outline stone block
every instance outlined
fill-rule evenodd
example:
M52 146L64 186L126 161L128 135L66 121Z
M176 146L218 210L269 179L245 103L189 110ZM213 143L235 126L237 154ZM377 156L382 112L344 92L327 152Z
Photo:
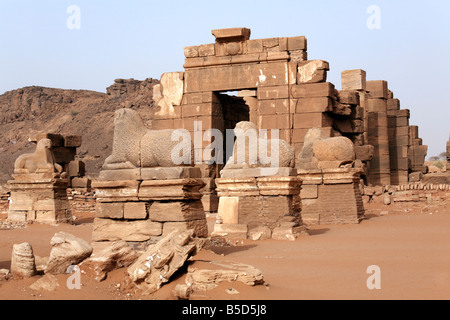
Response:
M344 104L359 105L360 103L360 97L357 91L351 90L338 90L337 93L338 100L339 102Z
M142 220L147 219L148 215L147 208L147 203L145 202L127 202L124 204L123 213L123 218L127 220Z
M305 50L306 52L307 48L307 41L306 37L302 36L297 36L299 37L291 37L287 38L287 49L288 51Z
M386 114L387 112L386 100L382 99L367 99L367 111L370 112L375 112L382 113Z
M101 202L124 201L138 201L138 193L140 182L133 180L123 180L121 181L92 181L92 188L95 189L97 201Z
M119 219L123 219L124 217L124 203L122 202L110 203L105 203L99 202L97 203L96 204L96 218L102 218Z
M163 222L182 222L196 220L206 219L205 213L203 207L201 200L196 200L194 201L156 201L151 204L149 211L149 216L152 221Z
M287 86L277 86L275 87L262 87L257 90L257 94L258 100L265 100L284 99L288 99L289 97L289 87Z
M329 70L329 66L328 62L321 60L309 60L307 61L302 61L298 62L297 77L297 84L312 83L325 82L327 77L327 71Z
M139 190L139 199L144 200L192 200L201 199L202 195L199 190L204 186L204 182L200 179L176 179L174 180L146 180L141 183Z
M155 168L141 168L141 176L142 180L172 180L176 179L197 178L201 178L201 172L200 168L194 167L159 167Z
M37 143L39 141L43 139L47 139L51 140L52 146L53 147L63 147L64 145L64 140L63 136L59 134L47 133L40 133L29 137L29 141Z
M207 223L205 218L201 220L195 220L183 222L167 222L163 224L163 238L172 232L172 231L177 230L182 232L188 230L194 230L194 237L204 238L208 237L208 228Z
M248 228L246 224L215 224L214 227L214 231L213 231L211 236L214 237L225 237L230 240L243 240L247 239L247 236Z
M258 113L261 115L288 114L290 110L290 100L288 99L278 99L274 100L263 100L258 102Z
M388 85L387 81L381 80L376 80L372 81L367 81L366 84L366 90L369 91L370 95L372 98L381 99L388 99Z
M262 39L257 39L253 40L250 40L246 41L246 52L251 54L252 53L259 53L263 52L263 48Z
M92 241L98 242L101 241L116 241L120 240L141 242L150 240L154 236L160 236L162 233L162 224L148 220L124 221L109 219L95 218L93 226Z
M251 34L251 30L247 28L227 28L225 29L220 29L212 30L212 35L214 35L217 41L227 42L228 41L242 41L249 40Z
M387 110L400 110L400 100L398 99L388 99L387 102Z
M78 135L73 135L71 136L64 136L64 147L68 147L75 148L81 147L82 141L82 136Z
M74 189L78 188L82 188L87 189L91 188L91 179L85 178L76 177L71 180L71 188L75 188Z
M76 153L76 148L56 147L52 147L51 149L53 153L55 160L55 162L60 163L68 163L75 159Z
M234 169L225 169L221 171L221 178L240 178L251 177L253 178L271 176L296 176L297 172L295 168L282 167L280 168L256 168Z
M184 53L186 58L194 58L199 57L199 51L198 46L189 46L184 48Z
M260 227L252 228L252 229L248 231L248 236L251 240L256 241L261 240L265 240L270 239L272 235L272 231L269 227L265 226L258 226Z
M302 98L297 100L297 103L295 107L295 113L308 113L327 112L332 111L333 108L332 99L328 97L316 97L312 98Z
M318 196L318 189L317 185L302 185L300 193L300 198L303 199L316 199Z
M199 57L214 56L215 54L215 48L214 44L206 44L198 46Z
M219 200L218 215L224 224L238 224L239 220L239 201L240 197L220 197Z
M293 51L289 51L290 57L291 62L297 62L309 60L306 58L308 57L307 52L306 50L297 50Z
M268 86L268 87L289 85L288 72L288 62L271 62L269 63L263 63L241 64L217 66L212 68L198 68L186 70L185 77L185 93L205 91L221 91L247 89Z
M68 173L71 178L76 177L81 177L85 175L85 164L83 161L79 160L74 160L68 163Z
M319 83L314 83L306 84L292 85L292 98L303 98L326 97L333 97L335 92L335 88L333 84L329 82L323 82Z
M342 89L345 90L366 90L366 73L365 71L360 69L355 69L357 70L347 70L342 72L341 75L341 79Z
M300 114L296 113L298 114L294 114L293 125L294 128L303 129L308 129L317 127L321 128L322 127L331 127L333 123L333 120L327 114L321 113L306 113Z

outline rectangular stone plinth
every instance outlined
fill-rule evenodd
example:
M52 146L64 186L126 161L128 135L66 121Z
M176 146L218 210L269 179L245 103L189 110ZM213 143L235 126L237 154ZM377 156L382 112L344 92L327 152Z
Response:
M214 229L213 235L218 235L233 239L247 239L247 230L263 227L273 230L279 227L284 226L293 227L301 225L301 220L299 207L295 205L294 197L298 197L300 191L301 181L297 176L284 176L283 177L235 178L224 178L216 179L217 190L219 197L218 220Z
M205 213L201 199L202 195L200 190L206 183L201 179L188 179L158 180L147 180L141 181L137 180L121 181L96 181L92 183L97 195L96 216L92 237L94 244L123 240L139 250L145 250L149 245L154 243L173 230L177 229L182 230L192 229L196 237L208 237L208 231ZM197 170L183 169L176 174L184 172L196 173Z
M70 221L72 219L70 205L67 196L67 188L69 184L69 179L45 179L36 181L26 180L14 180L8 181L8 185L11 191L10 202L8 214L8 219L12 221L33 221L51 224Z
M302 220L306 225L325 224L350 224L359 223L364 217L364 209L362 201L362 196L359 188L360 178L362 171L356 168L337 168L333 169L299 170L299 177L303 182L301 194Z

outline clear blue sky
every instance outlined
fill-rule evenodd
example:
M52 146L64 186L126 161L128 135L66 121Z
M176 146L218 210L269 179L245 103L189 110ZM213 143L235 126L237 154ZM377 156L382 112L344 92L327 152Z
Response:
M385 0L307 1L296 0L258 1L241 0L221 1L210 0L170 1L154 1L132 0L127 1L43 0L0 0L0 93L26 86L35 85L68 89L86 89L105 92L105 88L117 78L159 78L163 72L183 71L185 46L213 43L212 29L235 27L247 27L252 29L252 39L305 35L308 39L309 59L321 59L330 62L329 80L340 89L340 71L360 68L367 71L368 80L388 80L390 88L401 101L401 107L411 109L410 123L420 127L419 133L429 147L429 157L443 152L450 133L450 82L448 78L450 71L450 1ZM80 7L80 29L68 29L66 23L70 15L66 10L71 4ZM372 4L380 9L380 29L369 30L367 22L371 15L366 10Z

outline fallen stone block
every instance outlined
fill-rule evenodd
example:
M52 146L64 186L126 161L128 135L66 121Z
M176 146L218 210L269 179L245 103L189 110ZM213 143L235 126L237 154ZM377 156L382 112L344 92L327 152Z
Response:
M54 275L50 274L46 274L38 280L28 287L31 289L35 291L42 291L40 290L49 291L55 291L56 289L59 285L58 280Z
M222 263L211 261L209 261L209 265L213 265L214 269L202 269L191 266L188 267L188 271L185 282L189 286L194 290L204 291L211 290L217 287L217 285L223 282L229 282L238 281L250 286L253 286L264 283L264 278L261 271L252 266L239 263Z
M60 232L55 234L51 240L52 248L47 266L45 270L45 274L64 274L69 266L78 264L92 254L92 247L84 240L64 232Z
M193 236L193 230L181 232L175 230L156 244L148 248L146 252L139 257L128 269L128 274L131 280L141 290L144 295L153 293L161 288L161 286L169 281L171 276L181 267L182 267L187 259L196 252L197 248L196 244L196 240Z
M35 275L37 271L36 269L35 260L32 247L30 244L25 242L25 243L13 245L12 255L11 260L11 272L14 277L19 278L29 278Z
M127 242L122 240L114 242L105 249L97 253L95 253L89 258L83 261L80 265L81 270L94 277L96 281L102 281L107 278L107 273L119 268L128 267L132 264L139 258L139 254L128 245Z

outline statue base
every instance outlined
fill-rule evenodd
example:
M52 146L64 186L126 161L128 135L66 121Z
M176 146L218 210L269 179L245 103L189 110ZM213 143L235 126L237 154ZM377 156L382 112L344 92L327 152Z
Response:
M69 201L67 195L67 191L70 181L69 179L47 179L35 180L36 176L31 179L15 180L8 181L8 185L11 191L9 211L8 212L8 220L15 221L32 221L42 223L50 224L70 222L72 218ZM21 175L22 179L26 175Z

